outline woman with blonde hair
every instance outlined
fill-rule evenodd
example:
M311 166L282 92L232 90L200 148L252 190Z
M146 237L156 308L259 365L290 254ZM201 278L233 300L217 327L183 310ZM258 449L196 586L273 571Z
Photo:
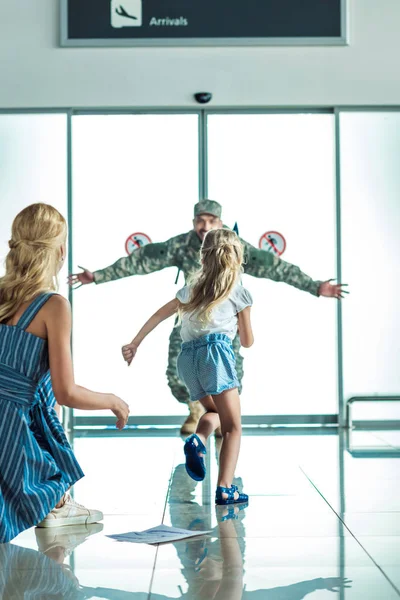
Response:
M243 247L237 235L228 229L218 229L207 232L201 248L201 269L189 280L189 285L180 290L175 298L155 313L143 327L132 341L122 349L124 359L131 364L138 347L146 336L162 321L178 312L181 318L182 349L178 359L178 373L190 392L191 401L200 401L206 410L198 424L196 432L185 441L186 471L196 481L204 480L206 472L204 460L207 438L221 425L223 441L220 457L218 483L215 500L217 504L231 504L248 501L248 496L242 493L232 484L239 453L241 437L241 423L240 402L232 341L236 337L238 326L241 345L248 348L254 343L250 319L251 295L239 282L243 261Z
M83 473L66 438L55 409L55 404L86 410L111 409L117 417L117 428L124 428L130 411L124 401L114 395L96 393L75 385L70 347L71 327L70 307L68 301L57 293L57 276L64 262L66 249L67 226L64 218L54 207L44 204L33 204L20 212L13 222L5 275L0 278L0 543L8 542L24 530L33 526L48 527L94 523L104 518L100 511L88 509L74 502L68 492L69 488L82 477Z

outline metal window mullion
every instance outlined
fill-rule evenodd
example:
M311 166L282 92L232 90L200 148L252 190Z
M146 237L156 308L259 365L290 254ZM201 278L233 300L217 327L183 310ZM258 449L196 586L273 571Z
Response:
M207 198L208 194L208 130L207 132L208 115L203 109L199 114L199 200Z
M68 233L68 269L69 275L73 270L73 222L72 183L72 111L69 111L67 115L67 211ZM63 407L63 424L66 431L69 436L73 433L74 419L73 408ZM71 305L72 321L73 323L73 291L71 287L69 287L68 294L69 301ZM71 349L73 354L73 328L72 326L71 337Z
M337 282L342 283L342 231L341 227L342 223L341 210L341 167L340 144L340 114L339 110L335 109L334 117L335 119L335 156L336 190L336 260ZM344 402L343 362L343 323L342 304L339 300L337 303L337 364L338 394L338 405L339 427L343 427L347 426Z

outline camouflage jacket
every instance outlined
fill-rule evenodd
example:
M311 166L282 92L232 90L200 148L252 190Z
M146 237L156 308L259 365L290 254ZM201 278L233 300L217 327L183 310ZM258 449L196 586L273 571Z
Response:
M201 243L195 231L191 230L187 233L181 234L164 242L148 244L136 250L129 256L121 258L112 265L94 273L95 283L98 284L134 275L142 275L158 271L168 267L176 267L184 273L185 278L200 266L199 255ZM288 284L317 296L321 281L315 281L296 266L286 262L271 253L256 248L247 242L241 240L245 249L245 258L244 273L259 278L265 278Z

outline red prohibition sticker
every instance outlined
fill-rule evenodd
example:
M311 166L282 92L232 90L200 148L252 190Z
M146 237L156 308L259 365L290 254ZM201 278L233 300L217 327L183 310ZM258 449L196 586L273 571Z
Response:
M125 249L128 255L130 255L136 250L141 247L150 243L152 243L149 236L140 232L131 234L126 241L125 245Z
M259 248L268 252L271 252L280 257L285 251L286 247L286 241L282 234L275 231L268 231L262 235L259 241Z

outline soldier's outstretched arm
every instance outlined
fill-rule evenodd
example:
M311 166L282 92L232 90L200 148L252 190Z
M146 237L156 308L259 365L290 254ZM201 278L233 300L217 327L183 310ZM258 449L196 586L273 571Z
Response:
M165 242L148 244L134 251L131 255L121 258L109 267L93 272L95 284L103 283L130 276L147 274L158 271L168 267L175 266L175 256L173 239Z
M137 249L130 255L119 259L113 264L103 269L98 270L93 273L85 269L82 274L74 274L69 277L69 285L78 287L93 282L97 284L108 282L130 276L137 275L142 275L158 271L171 266L177 266L177 250L184 241L184 235L172 238L164 242L148 244Z
M267 278L279 282L283 282L293 286L303 291L307 291L315 296L322 296L338 298L343 298L347 292L343 290L344 284L331 284L332 279L328 281L313 280L311 277L302 272L300 268L283 260L271 253L257 248L244 241L246 261L244 268L245 273L260 278Z

